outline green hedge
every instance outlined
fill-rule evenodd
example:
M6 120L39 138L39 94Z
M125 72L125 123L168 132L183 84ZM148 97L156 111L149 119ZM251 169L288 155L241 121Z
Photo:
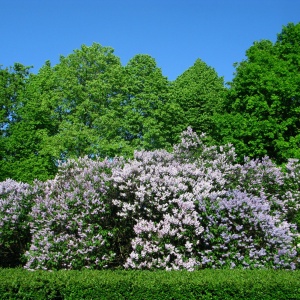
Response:
M43 299L68 299L72 300L81 299L152 299L224 299L257 299L261 300L288 299L300 299L300 271L240 270L205 270L192 272L182 271L106 271L57 271L53 272L39 271L32 272L21 269L0 269L0 299Z

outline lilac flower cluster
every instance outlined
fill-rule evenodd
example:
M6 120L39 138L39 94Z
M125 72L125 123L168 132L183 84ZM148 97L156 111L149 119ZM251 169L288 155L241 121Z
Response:
M34 194L33 188L28 184L17 182L8 178L6 181L0 182L0 247L1 267L10 261L10 256L14 257L14 259L19 258L26 246L26 243L30 240L28 215L31 209L32 203L32 198Z
M286 165L284 169L284 190L283 199L287 214L290 220L297 224L299 233L300 231L300 163L298 159L290 159Z
M262 162L246 160L245 166L234 164L235 155L232 147L206 147L193 132L187 131L180 145L176 146L172 154L164 151L144 152L135 152L135 158L117 170L113 170L112 177L119 196L113 203L119 208L119 216L135 221L134 229L135 237L131 240L132 250L124 265L127 268L147 269L156 268L171 270L184 269L193 270L206 267L220 268L225 267L231 268L236 267L248 268L269 267L295 269L297 261L297 252L294 248L294 226L285 221L283 202L277 194L271 194L283 185L283 176L267 157Z
M80 269L84 267L98 269L120 267L136 269L194 270L204 268L273 268L294 269L300 266L299 229L297 225L297 214L299 210L299 201L300 163L295 160L290 160L283 170L266 157L261 160L250 160L246 158L244 164L236 164L234 148L230 145L221 147L205 145L205 134L199 136L189 128L182 135L182 142L175 146L171 153L164 150L148 151L135 151L133 159L93 160L86 157L69 161L61 165L56 178L43 183L35 182L35 198L29 215L30 219L31 245L25 254L27 261L25 269Z
M107 194L109 178L108 174L113 167L114 163L107 160L101 161L97 160L93 161L86 157L78 160L71 160L60 166L59 172L55 178L44 183L38 183L40 192L36 199L30 215L32 219L31 226L32 239L30 248L25 254L27 258L26 269L79 269L83 267L92 268L103 268L114 260L115 253L111 251L111 242L115 231L111 217L111 205Z

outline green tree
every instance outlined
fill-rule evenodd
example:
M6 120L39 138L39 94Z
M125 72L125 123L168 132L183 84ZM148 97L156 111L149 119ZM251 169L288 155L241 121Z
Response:
M169 99L169 81L163 75L161 69L157 67L155 60L151 56L140 54L132 58L125 67L125 88L123 91L123 98L121 104L123 112L123 123L121 128L121 134L124 140L130 143L133 149L148 149L169 148L178 138L183 128L179 126L174 120L176 120L175 116L178 115L178 105Z
M2 163L2 180L8 177L26 182L36 179L45 180L52 177L56 172L59 161L86 155L90 157L113 157L117 155L132 156L134 149L142 149L169 148L178 139L180 132L184 129L175 122L180 118L178 104L169 100L169 82L157 67L154 59L147 55L137 55L123 68L119 59L114 54L112 48L104 47L96 43L89 47L84 45L66 57L61 56L58 64L52 67L48 60L36 75L32 74L26 77L26 84L18 86L23 89L18 95L16 104L8 97L2 97L1 129L6 131L2 135L1 143L5 153L5 159ZM2 86L6 86L12 75L7 71L3 72ZM4 92L9 92L10 85ZM12 112L11 107L17 107Z
M24 96L26 92L26 88L30 77L30 67L26 67L19 63L15 63L13 67L0 70L0 105L1 109L0 114L0 180L2 181L9 177L18 180L24 179L25 170L21 171L20 166L21 165L24 152L28 150L27 145L29 141L27 138L26 133L20 130L20 122L22 122L22 111L24 107Z
M218 75L214 69L208 66L198 58L192 67L191 67L176 79L172 84L172 98L179 104L181 111L181 117L179 120L183 123L185 128L191 126L193 130L200 133L203 132L210 134L214 131L214 126L212 117L215 113L222 112L223 108L223 103L225 92L224 81L222 77L218 77Z
M19 63L15 63L13 67L2 69L0 65L0 69L0 124L0 131L1 135L5 135L5 132L8 128L10 124L17 120L17 110L20 105L20 97L25 87L29 74L30 67L26 67Z
M174 143L178 142L180 134L186 127L191 126L198 131L204 131L212 134L214 130L213 115L221 111L224 91L223 79L218 77L215 71L199 60L171 84L162 73L151 56L139 54L135 56L123 67L111 48L95 43L89 47L84 45L66 57L61 56L58 64L52 67L48 60L37 74L29 74L28 69L16 64L14 71L1 70L1 113L0 118L1 142L1 172L2 180L8 177L18 180L29 182L35 179L45 180L52 177L57 172L58 161L87 155L91 157L112 157L119 155L130 157L135 149L145 149L149 150L161 148L170 149Z
M276 43L266 40L255 42L246 52L247 59L236 65L236 74L231 84L226 103L227 113L217 116L219 137L224 142L233 142L240 156L260 157L266 155L280 163L291 157L300 158L300 66L300 23L295 25L290 23L278 35Z
M120 142L112 132L117 130L119 119L109 118L111 111L118 108L117 96L120 92L122 84L122 68L119 59L113 53L113 49L95 43L90 47L83 45L80 50L76 50L68 56L60 58L60 63L53 68L53 76L54 88L50 92L52 104L52 117L58 125L57 133L45 140L45 149L53 153L53 156L62 159L87 155L92 156L112 156L118 152L121 146Z
M122 84L122 68L119 60L113 53L112 49L95 43L91 47L83 46L66 57L61 57L58 65L52 67L48 61L39 71L37 75L32 74L27 79L25 87L18 97L17 121L6 129L5 146L5 162L2 169L3 179L9 177L18 180L29 182L36 178L42 180L48 179L56 173L58 162L72 157L87 156L112 156L120 151L122 141L117 134L120 118L113 118L109 116L116 116L116 112L112 113L113 110L118 111L117 95Z

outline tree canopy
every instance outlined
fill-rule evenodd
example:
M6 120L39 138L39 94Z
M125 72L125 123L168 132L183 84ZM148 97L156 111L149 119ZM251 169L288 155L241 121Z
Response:
M191 67L176 79L172 84L172 93L175 100L180 106L184 121L185 127L191 126L196 131L210 133L212 130L212 122L211 118L216 112L221 113L223 110L223 104L225 92L224 81L222 77L219 77L215 70L199 59L197 59L192 67Z
M219 116L218 131L224 142L230 141L236 146L239 153L252 157L260 157L266 155L280 163L291 157L300 158L300 152L300 83L300 23L296 25L290 23L278 34L276 43L266 40L255 42L246 52L247 59L236 64L236 73L228 91L226 99L226 115Z
M256 158L267 155L278 164L286 162L288 158L300 158L300 23L296 24L290 23L282 29L274 43L268 40L256 41L246 52L246 59L235 64L236 71L232 82L226 88L223 80L214 69L198 58L192 66L172 82L165 77L153 57L143 54L135 55L124 67L112 48L95 43L90 46L83 45L68 56L61 56L58 65L52 66L48 60L36 75L30 72L30 68L17 63L12 67L0 69L0 181L9 178L29 182L35 179L45 180L54 176L60 161L85 156L111 159L116 156L132 157L135 150L171 149L179 140L180 133L190 125L197 133L206 132L208 143L218 144L233 143L240 161L245 156Z

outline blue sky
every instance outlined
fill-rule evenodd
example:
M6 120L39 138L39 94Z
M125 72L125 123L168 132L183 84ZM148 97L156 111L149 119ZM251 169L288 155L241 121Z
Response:
M300 22L300 0L122 0L0 0L0 23L1 35L0 64L2 68L12 66L16 61L28 66L33 64L35 73L49 59L53 65L58 64L60 55L66 56L83 44L90 46L94 41L104 46L111 46L124 66L135 54L148 54L155 58L164 75L173 80L194 64L195 60L199 58L215 69L220 76L224 76L225 81L231 81L234 72L233 63L238 62L245 58L245 51L256 41L263 39L276 40L277 33L281 32L282 26L290 22L296 23Z

